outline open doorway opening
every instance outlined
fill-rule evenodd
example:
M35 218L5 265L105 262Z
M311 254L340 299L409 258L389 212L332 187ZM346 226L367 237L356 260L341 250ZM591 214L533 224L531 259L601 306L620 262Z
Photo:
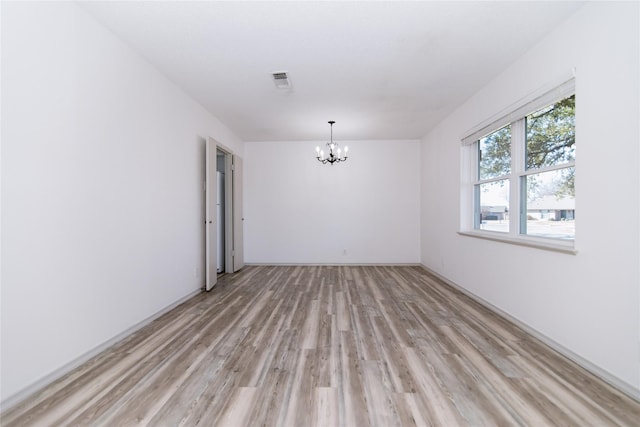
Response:
M242 184L242 159L211 138L207 139L205 153L205 250L206 268L205 290L211 290L215 285L219 274L236 272L244 266L243 247Z
M222 150L218 149L216 151L216 178L217 192L216 209L217 225L217 255L216 270L218 275L225 273L226 243L226 195L226 155Z

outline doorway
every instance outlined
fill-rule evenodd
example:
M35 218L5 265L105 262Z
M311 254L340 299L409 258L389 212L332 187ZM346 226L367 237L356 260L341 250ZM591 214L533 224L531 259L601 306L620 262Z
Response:
M226 206L225 194L226 156L222 150L216 148L216 177L217 195L216 200L217 228L217 250L216 271L218 275L225 273L226 243L226 235L225 231L226 227L226 216L225 212Z
M233 154L233 152L209 137L206 143L205 182L205 290L211 290L215 285L219 274L236 272L244 266L243 255L243 241L242 186L242 163L241 158Z

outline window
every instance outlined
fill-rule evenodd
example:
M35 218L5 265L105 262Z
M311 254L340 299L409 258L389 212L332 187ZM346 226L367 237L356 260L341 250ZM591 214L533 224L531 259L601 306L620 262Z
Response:
M562 249L572 249L575 236L575 156L576 150L575 127L575 88L573 79L538 96L483 126L463 139L463 181L461 210L461 232L468 234L516 243Z
M508 214L509 210L509 176L511 172L511 126L508 125L480 139L476 144L478 148L477 156L478 170L478 179L474 186L475 198L475 209L477 221L474 228L502 232L509 232Z

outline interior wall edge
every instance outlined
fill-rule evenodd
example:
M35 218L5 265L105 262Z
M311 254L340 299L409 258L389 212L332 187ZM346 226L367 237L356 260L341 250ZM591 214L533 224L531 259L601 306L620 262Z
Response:
M193 291L182 297L150 316L106 341L52 372L14 394L9 396L0 403L0 420L3 412L24 401L32 395L73 371L75 369L124 339L146 326L155 320L203 291L199 289Z
M461 292L486 308L510 322L561 355L567 358L627 396L635 400L640 402L640 390L602 368L579 355L563 345L497 307L486 300L458 284L421 263L420 266L430 274L441 280L447 285Z

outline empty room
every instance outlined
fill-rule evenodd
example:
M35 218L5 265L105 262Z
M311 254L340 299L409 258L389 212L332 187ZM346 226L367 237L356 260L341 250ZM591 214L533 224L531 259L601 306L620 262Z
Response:
M257 1L0 1L1 104L0 305L0 426L556 426L638 426L640 418L640 6L637 1Z

